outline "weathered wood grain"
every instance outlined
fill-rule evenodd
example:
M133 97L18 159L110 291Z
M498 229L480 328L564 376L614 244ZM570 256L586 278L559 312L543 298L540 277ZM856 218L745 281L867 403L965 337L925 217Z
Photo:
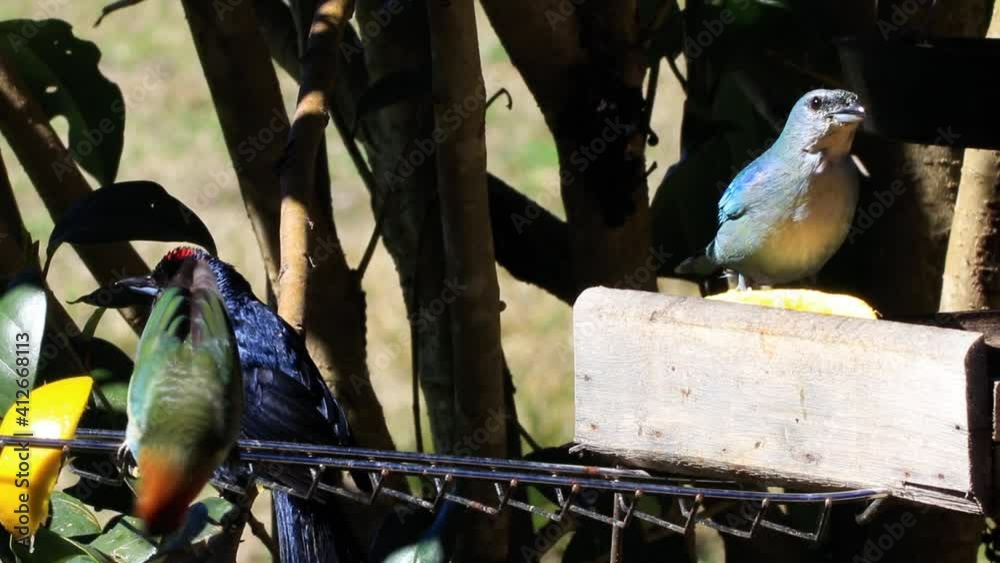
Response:
M885 487L902 498L975 513L987 509L992 468L992 387L986 375L982 334L892 322L828 316L640 292L593 288L583 293L574 306L576 381L576 440L587 449L620 456L645 467L731 473L772 482L811 487Z

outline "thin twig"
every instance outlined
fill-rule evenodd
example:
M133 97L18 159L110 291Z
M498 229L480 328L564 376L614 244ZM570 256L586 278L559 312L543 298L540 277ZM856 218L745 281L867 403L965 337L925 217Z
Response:
M411 316L410 326L411 330L411 391L412 411L416 445L417 451L423 453L424 449L420 403L420 348L417 336L418 332L414 318ZM428 223L435 200L432 199L425 208L417 237L416 254L412 286L412 302L417 305L420 295L420 273L422 269L422 261L421 261ZM387 205L383 201L383 208Z
M512 96L506 88L501 88L488 99L485 105L487 111L497 99L502 95L506 96L507 100L507 109L512 111L513 104Z
M672 57L668 56L664 58L666 58L668 65L683 91L686 95L688 90L687 85L687 81L685 77L684 77L676 63L676 60Z
M361 260L357 269L357 275L359 280L363 280L366 271L369 265L374 253L381 235L382 228L388 205L388 198L386 198L378 212L373 230Z
M622 563L622 535L623 528L618 523L623 519L622 508L622 496L620 492L613 495L613 516L614 524L612 525L610 555L610 563Z
M118 0L106 5L102 9L101 14L92 26L97 27L102 23L104 18L117 11L128 7L136 5L144 1L145 0Z
M375 193L375 179L371 169L362 152L355 136L347 126L346 121L339 108L331 102L329 110L332 120L357 171L369 193Z
M676 4L676 0L665 0L659 8L650 26L643 32L644 38L642 42L644 50L648 50L652 43L652 36L662 28L671 14L673 8Z
M280 561L280 556L277 546L269 534L266 528L260 521L256 519L252 512L248 510L247 517L247 523L251 530L254 536L258 538L271 554L273 561Z
M542 449L540 445L528 432L520 422L521 421L516 421L518 431L520 435L528 444L531 448L535 451Z
M411 336L411 399L411 408L414 428L416 452L422 453L425 451L423 440L420 399L419 372L420 368L419 363L419 352L420 348L416 338ZM414 330L410 334L416 334Z
M660 62L658 58L650 67L647 85L647 90L645 100L645 109L643 123L648 139L649 144L654 146L658 143L658 139L651 129L651 122L657 95L660 70Z

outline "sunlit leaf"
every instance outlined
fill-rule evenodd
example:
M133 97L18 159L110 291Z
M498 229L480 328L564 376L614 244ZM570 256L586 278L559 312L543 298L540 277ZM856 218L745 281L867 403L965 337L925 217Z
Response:
M64 243L103 243L133 241L188 242L205 247L212 253L216 253L215 242L204 223L192 210L171 195L161 185L147 181L129 181L106 186L94 191L76 202L58 221L54 227L46 251L46 268L57 248Z
M144 563L157 551L157 547L153 542L153 540L142 533L143 524L137 517L123 516L110 522L109 527L105 532L88 545L93 548L108 556L117 563Z
M61 491L54 491L51 496L52 518L48 525L48 529L66 538L76 538L96 535L101 533L102 528L96 517L87 506L78 499Z
M113 183L117 174L124 142L125 104L120 89L100 73L98 66L101 53L93 43L76 38L69 23L57 19L37 20L15 20L0 21L0 54L13 63L19 75L27 84L33 99L37 100L49 117L64 116L69 124L69 149L75 160L102 184ZM53 163L54 166L73 164Z
M11 543L12 549L20 563L110 563L109 559L99 552L73 540L59 535L49 529L41 528L34 538L34 549L30 551L28 546L15 541Z
M37 371L45 324L47 305L46 296L43 289L29 279L8 289L0 299L0 362L0 412L5 412L15 401L18 390L25 392L32 388Z

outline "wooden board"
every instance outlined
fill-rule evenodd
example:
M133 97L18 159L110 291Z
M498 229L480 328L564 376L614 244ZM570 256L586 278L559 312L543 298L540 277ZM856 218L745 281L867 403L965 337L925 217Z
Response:
M992 388L985 370L983 338L979 333L891 322L845 318L642 292L593 288L582 293L574 308L574 330L576 401L576 441L586 449L614 454L642 466L732 474L803 487L880 487L900 497L957 510L978 513L989 507L992 466Z

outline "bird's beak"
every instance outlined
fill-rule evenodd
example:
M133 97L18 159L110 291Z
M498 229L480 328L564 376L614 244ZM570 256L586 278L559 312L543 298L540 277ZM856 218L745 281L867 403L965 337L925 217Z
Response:
M832 114L834 120L843 125L858 123L862 121L866 115L865 110L861 104L855 104Z
M132 292L155 297L159 294L160 288L153 278L149 276L136 276L134 277L124 278L115 282L114 286L122 288Z

